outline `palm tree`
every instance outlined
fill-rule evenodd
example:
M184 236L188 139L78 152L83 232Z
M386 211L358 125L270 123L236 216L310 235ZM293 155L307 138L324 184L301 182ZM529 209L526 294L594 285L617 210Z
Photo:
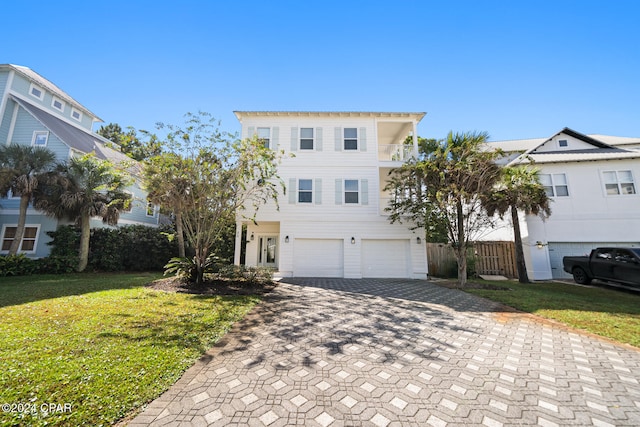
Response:
M0 147L0 197L7 197L10 191L14 196L20 196L19 214L18 221L14 238L9 249L9 255L15 255L19 250L24 234L28 205L34 201L39 187L43 185L43 178L55 168L56 162L55 154L50 150L44 147L13 144Z
M144 173L145 185L148 191L147 197L149 201L172 211L175 216L176 231L179 253L179 257L185 258L185 242L183 228L183 215L189 208L189 196L192 179L188 172L193 166L190 161L175 153L164 153L164 154L152 157L145 162Z
M529 215L540 215L544 218L551 214L550 201L543 186L539 181L536 169L524 167L504 167L501 171L501 179L490 194L483 200L483 204L488 214L492 217L496 212L502 219L506 212L510 210L514 233L516 252L516 258L519 282L524 283L529 283L524 256L518 213L519 209Z
M91 155L72 158L64 168L61 176L56 184L49 187L47 195L38 201L36 207L57 218L67 218L76 222L80 226L81 232L78 271L82 271L86 268L88 261L90 234L90 221L92 217L101 217L103 222L110 225L116 225L121 211L129 208L131 196L123 190L129 183L128 177L123 173L115 169L114 165L107 161L100 160Z

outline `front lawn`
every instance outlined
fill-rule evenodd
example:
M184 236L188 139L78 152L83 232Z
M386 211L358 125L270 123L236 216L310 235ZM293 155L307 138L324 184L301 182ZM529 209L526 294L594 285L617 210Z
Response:
M532 313L545 318L555 320L575 328L584 330L620 342L640 347L640 293L597 287L589 287L557 283L540 283L522 284L514 282L472 280L471 282L480 284L484 283L508 288L511 290L465 289L465 291L499 302L525 312Z
M260 300L254 296L223 297L172 293L149 289L143 286L161 276L146 273L99 275L83 274L48 276L3 277L0 286L0 355L2 366L0 373L0 402L3 406L0 416L0 425L109 426L159 395L176 381L186 369Z

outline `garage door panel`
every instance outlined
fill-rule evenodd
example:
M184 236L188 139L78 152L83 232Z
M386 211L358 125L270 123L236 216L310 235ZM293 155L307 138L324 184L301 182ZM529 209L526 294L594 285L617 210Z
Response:
M363 277L398 278L405 278L409 277L410 259L410 247L408 239L388 240L381 239L377 240L362 240L362 271Z
M295 239L294 244L294 275L300 277L343 277L344 273L344 244L342 239Z

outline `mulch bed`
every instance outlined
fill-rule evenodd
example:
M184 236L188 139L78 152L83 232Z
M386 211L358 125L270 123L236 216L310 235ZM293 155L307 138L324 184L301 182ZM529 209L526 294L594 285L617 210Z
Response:
M240 295L262 295L272 291L277 286L277 282L272 282L265 285L250 284L244 281L220 279L206 281L202 287L198 287L190 286L179 278L172 277L157 280L147 285L148 288L160 291L183 293L202 295L223 295L227 296Z

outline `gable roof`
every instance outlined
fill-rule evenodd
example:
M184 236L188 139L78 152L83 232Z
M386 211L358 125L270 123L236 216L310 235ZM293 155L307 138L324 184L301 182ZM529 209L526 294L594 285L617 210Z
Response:
M548 138L539 138L509 141L488 142L487 147L494 149L499 148L508 153L513 153L508 164L526 163L532 160L537 163L548 163L621 159L640 158L640 151L620 148L613 144L602 142L603 138L610 142L626 144L640 143L640 139L615 137L596 135L586 135L566 127ZM562 134L570 136L592 146L592 149L563 150L553 150L537 151L540 147ZM520 154L512 156L515 152Z
M81 110L96 120L102 122L103 120L89 110L61 89L53 83L34 71L27 67L13 64L0 64L0 69L5 68L13 70L28 80L47 90L68 103Z
M44 126L52 132L55 136L72 149L85 154L94 152L97 158L104 160L109 160L115 163L121 163L126 162L132 164L138 163L124 154L107 146L110 141L97 134L89 132L74 126L49 113L26 101L11 95L11 98L16 102Z

